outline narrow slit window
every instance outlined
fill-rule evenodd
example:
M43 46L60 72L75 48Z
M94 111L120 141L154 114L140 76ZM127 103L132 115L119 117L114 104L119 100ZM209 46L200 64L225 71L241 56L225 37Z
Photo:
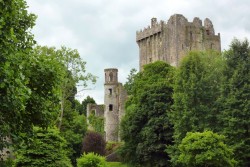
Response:
M109 89L109 95L112 95L112 89Z
M210 35L210 34L209 30L206 30L206 34L209 35Z
M113 73L110 73L109 76L109 81L112 82L113 80Z
M109 106L109 111L113 111L113 105L111 103Z
M211 43L210 48L211 49L213 49L213 43Z

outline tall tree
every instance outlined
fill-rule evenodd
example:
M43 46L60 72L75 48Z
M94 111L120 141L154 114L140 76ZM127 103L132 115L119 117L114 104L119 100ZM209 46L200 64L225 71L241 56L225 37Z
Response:
M221 70L223 66L223 62L221 57L218 53L214 52L190 52L183 60L180 66L177 71L175 80L173 97L174 101L173 111L171 113L171 121L174 126L174 138L175 144L172 151L171 153L171 149L168 150L171 155L171 160L174 164L178 155L178 150L178 146L183 138L185 137L187 132L202 132L205 130L216 130L218 126L218 122L217 117L218 113L217 109L216 100L219 96L219 91L221 80L219 76L222 74ZM173 151L176 150L177 152Z
M60 98L60 109L58 109L58 118L56 122L60 131L62 136L66 139L69 155L71 159L73 164L77 164L75 160L80 156L80 147L82 139L86 131L87 127L86 119L84 116L80 116L76 110L76 104L75 95L77 92L76 84L82 81L83 86L86 86L86 83L89 79L93 81L95 80L95 77L90 74L85 74L85 63L80 57L79 53L75 50L70 49L65 47L58 49L51 47L43 46L45 47L38 46L36 49L40 56L45 55L52 58L56 59L61 66L61 82L59 83L59 87L58 91Z
M15 160L14 166L17 167L45 167L43 166L50 167L72 167L72 166L66 152L66 141L61 137L59 132L58 129L52 129L50 128L46 130L42 129L43 128L34 127L34 134L31 141L28 145L24 144L21 145L21 149L18 150L17 156Z
M14 0L10 1L4 0L0 2L0 49L0 92L0 151L6 143L4 137L8 136L10 131L16 131L16 127L21 128L24 127L22 123L23 122L20 115L24 112L26 100L28 99L30 94L29 90L26 86L28 79L24 77L22 70L24 66L23 59L26 59L27 54L29 53L34 43L33 36L30 32L30 29L34 26L36 17L34 15L27 12L27 6L24 0Z
M220 107L221 113L220 118L222 125L222 132L228 139L227 143L235 149L235 157L239 162L241 166L250 166L250 103L250 76L249 78L250 70L250 48L248 40L240 41L236 39L232 41L232 42L229 50L224 53L226 63L225 67L223 71L224 80L223 81L221 98L219 100L221 108Z
M126 114L122 121L121 126L122 132L121 136L125 143L122 149L121 153L125 160L134 165L140 164L146 166L166 166L168 163L168 155L164 152L166 144L172 144L172 128L167 114L173 102L172 98L173 88L173 67L163 62L158 61L144 66L144 71L138 73L134 79L131 96L126 105Z
M135 77L137 73L137 70L134 68L130 70L130 73L127 78L127 82L124 84L124 88L125 88L128 94L128 95L132 94L132 89Z

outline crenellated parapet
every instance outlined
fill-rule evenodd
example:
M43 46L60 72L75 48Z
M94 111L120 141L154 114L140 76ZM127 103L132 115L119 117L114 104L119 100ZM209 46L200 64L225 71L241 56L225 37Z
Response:
M181 60L189 51L194 50L202 50L200 51L210 50L221 51L221 47L220 34L215 34L214 26L211 20L207 18L203 21L200 18L196 17L189 23L188 19L181 14L173 14L167 21L163 21L157 22L156 18L151 18L151 25L144 29L136 32L136 41L139 47L139 60L140 70L142 70L144 65L151 63L158 60L165 61L174 66L178 66Z
M136 32L136 40L137 42L141 40L149 37L155 35L153 34L161 33L159 32L163 31L164 21L157 22L157 19L156 18L152 18L151 21L151 26L149 26L146 28L145 28L142 30Z

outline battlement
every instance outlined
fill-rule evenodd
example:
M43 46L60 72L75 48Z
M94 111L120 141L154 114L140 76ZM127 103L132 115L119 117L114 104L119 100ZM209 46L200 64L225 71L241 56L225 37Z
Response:
M156 18L152 18L151 21L151 26L149 26L146 28L145 28L142 30L136 32L136 40L137 42L141 40L151 36L160 32L163 30L164 22L164 21L157 22L157 19Z
M191 21L189 23L188 19L181 14L173 14L167 21L163 21L157 22L156 18L151 18L151 25L144 29L136 32L136 41L139 47L140 61L140 70L142 70L144 65L151 63L158 60L165 61L174 66L178 66L181 60L189 51L194 50L208 50L212 49L217 51L221 51L220 33L215 34L214 26L211 20L207 18L203 21L200 18L196 17Z

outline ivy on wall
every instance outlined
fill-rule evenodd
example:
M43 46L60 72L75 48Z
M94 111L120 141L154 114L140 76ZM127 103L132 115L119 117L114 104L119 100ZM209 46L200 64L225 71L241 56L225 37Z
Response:
M99 116L95 116L94 112L91 112L90 117L89 115L88 120L90 125L93 129L95 131L99 133L104 134L104 118Z

